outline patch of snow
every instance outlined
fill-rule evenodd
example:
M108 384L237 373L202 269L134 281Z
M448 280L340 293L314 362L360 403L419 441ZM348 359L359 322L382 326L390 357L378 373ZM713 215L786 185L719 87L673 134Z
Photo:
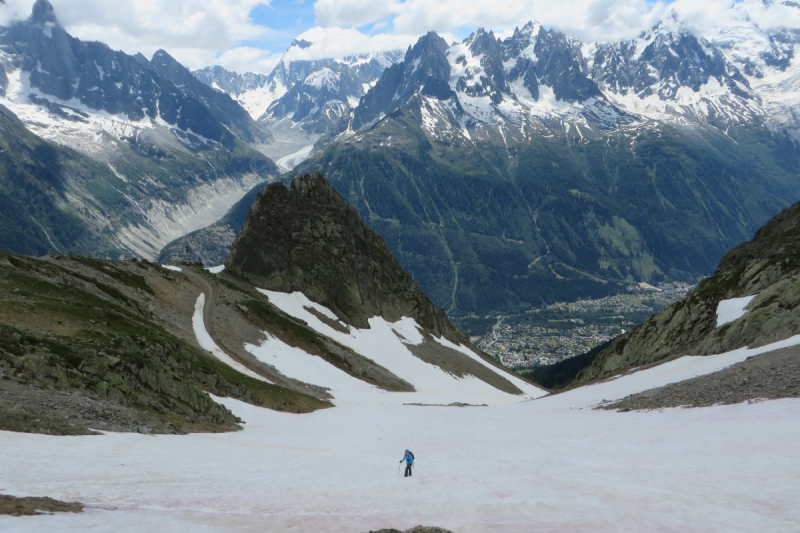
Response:
M337 90L340 80L339 74L334 72L329 68L325 67L308 75L304 81L304 84L312 86L317 89L325 88L332 91Z
M182 272L182 268L176 266L170 265L162 265L162 267L168 270L174 271L177 272Z
M267 334L267 338L258 345L246 344L245 349L262 362L274 367L283 375L309 384L327 387L336 400L335 404L354 403L386 393L371 385L350 375L330 364L320 357L309 354L301 349L290 346L274 336Z
M194 314L192 320L193 328L197 341L201 348L209 352L216 358L227 365L241 373L248 376L269 383L273 383L233 359L218 346L208 332L204 323L204 314L205 294L200 293L196 302Z
M725 300L719 302L716 313L717 315L717 323L716 327L735 321L742 317L747 311L745 309L756 296L757 295L750 296Z
M109 162L107 164L109 168L117 178L126 183L128 183L127 177L118 172L116 168Z
M218 274L224 271L225 270L225 266L224 264L212 267L204 267L206 268L204 269L213 274Z
M264 114L272 103L281 98L289 90L277 77L272 85L258 88L250 90L235 96L236 100L245 108L255 121Z

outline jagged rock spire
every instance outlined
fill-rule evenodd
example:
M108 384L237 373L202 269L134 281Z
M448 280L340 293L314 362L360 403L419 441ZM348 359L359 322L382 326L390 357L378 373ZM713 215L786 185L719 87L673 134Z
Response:
M308 298L329 308L343 321L358 328L369 328L369 319L377 315L392 322L404 317L413 317L420 326L437 336L443 336L453 342L468 344L468 339L450 323L444 311L434 305L394 257L383 239L374 232L320 173L297 176L288 188L280 181L268 185L257 197L225 263L227 272L249 281L258 287L279 292L303 292Z
M58 22L52 4L47 0L36 0L35 4L34 4L30 18L30 22L37 24L51 23L58 24Z

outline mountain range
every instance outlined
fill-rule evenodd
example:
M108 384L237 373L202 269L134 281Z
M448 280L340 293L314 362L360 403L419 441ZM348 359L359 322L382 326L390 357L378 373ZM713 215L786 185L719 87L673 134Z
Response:
M430 32L404 52L383 52L336 59L297 60L310 43L297 39L270 75L238 74L213 67L190 73L162 49L149 60L72 38L61 28L48 1L38 0L30 18L3 29L0 39L9 120L34 134L23 153L31 153L40 141L64 162L49 176L13 154L14 179L5 180L5 202L21 217L6 217L4 234L35 247L9 249L25 253L78 252L105 257L136 255L151 259L223 262L257 193L280 172L293 168L291 175L321 171L367 223L384 238L391 251L436 304L453 316L521 311L541 303L610 294L631 283L697 279L711 273L724 251L750 238L758 227L800 195L800 162L794 113L796 32L763 32L746 14L760 4L749 1L733 5L712 35L696 35L674 14L632 41L588 44L532 21L501 38L482 29L453 44ZM68 221L69 236L53 221L56 215Z
M201 83L164 51L157 52L152 60L115 51L100 42L84 42L69 35L60 25L49 1L37 0L30 17L0 29L0 104L3 110L6 173L0 183L0 195L3 199L2 248L30 254L78 252L99 256L155 258L162 247L175 238L218 219L254 185L268 181L278 173L275 164L253 147L270 140L272 136L231 98ZM33 156L37 151L48 156Z
M376 82L386 68L402 59L402 52L394 51L355 55L339 59L304 60L291 58L312 44L302 40L295 40L269 75L230 72L219 66L209 67L193 72L198 80L236 99L250 114L275 135L275 141L264 148L264 152L274 159L284 171L292 169L300 161L308 156L315 143L326 134L335 131L342 119L350 116L362 97Z
M352 110L317 140L309 156L291 174L321 171L385 240L396 257L436 302L454 316L523 310L541 303L609 294L632 282L693 281L711 273L724 251L751 237L758 227L800 195L798 147L793 102L798 77L794 58L795 32L763 32L746 14L757 2L735 3L713 35L695 35L673 14L636 39L626 42L587 44L531 21L503 39L480 29L460 43L449 44L433 32L423 37L386 70ZM243 219L232 215L165 248L161 259L224 257Z

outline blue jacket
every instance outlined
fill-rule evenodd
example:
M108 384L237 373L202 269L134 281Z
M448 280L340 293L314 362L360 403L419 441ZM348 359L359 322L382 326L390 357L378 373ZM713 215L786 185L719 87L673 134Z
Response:
M403 459L400 460L401 464L404 460L406 461L408 465L412 465L414 461L413 454L410 452L406 452Z

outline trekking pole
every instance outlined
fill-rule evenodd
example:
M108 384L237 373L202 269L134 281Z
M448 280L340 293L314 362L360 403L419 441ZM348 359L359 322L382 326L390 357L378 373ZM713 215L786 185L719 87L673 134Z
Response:
M398 478L401 472L402 463L399 463L398 466Z

